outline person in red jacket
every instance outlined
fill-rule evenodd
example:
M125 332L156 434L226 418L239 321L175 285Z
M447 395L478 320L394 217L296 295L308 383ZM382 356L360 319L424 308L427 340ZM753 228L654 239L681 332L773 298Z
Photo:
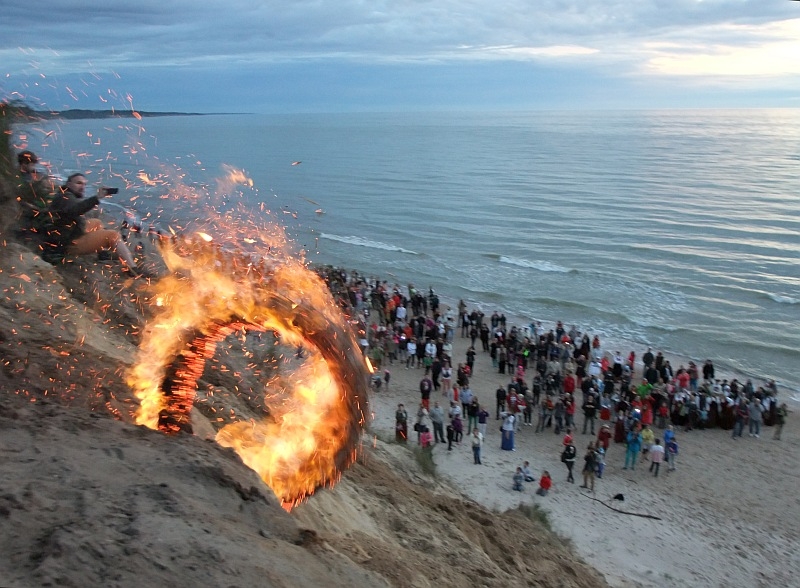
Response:
M571 374L567 374L563 382L563 392L566 394L573 394L575 390L576 384L575 380L575 376Z
M539 487L536 492L537 495L543 496L547 495L552 486L552 480L548 471L545 470L540 478Z
M609 426L604 424L601 427L597 437L598 441L598 447L602 447L605 452L607 452L609 447L612 436Z
M574 428L574 417L576 409L576 404L574 400L574 396L570 394L571 395L565 395L564 403L565 407L565 427L568 429Z

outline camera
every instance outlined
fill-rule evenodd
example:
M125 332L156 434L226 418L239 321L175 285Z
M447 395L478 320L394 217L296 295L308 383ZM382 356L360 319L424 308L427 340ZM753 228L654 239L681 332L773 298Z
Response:
M105 194L107 195L111 195L116 194L120 191L119 190L118 188L104 188Z

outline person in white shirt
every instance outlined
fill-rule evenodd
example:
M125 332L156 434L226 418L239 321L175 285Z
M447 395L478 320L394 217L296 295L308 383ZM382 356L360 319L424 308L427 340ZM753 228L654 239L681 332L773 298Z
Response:
M661 444L661 439L655 439L655 443L650 447L649 456L651 463L649 470L654 473L654 477L657 477L659 472L660 466L664 459L665 453L664 448Z
M417 361L417 356L416 354L417 350L417 346L416 339L412 338L407 344L407 349L406 370L410 366L414 366Z
M481 449L483 441L483 435L479 432L478 428L474 428L472 434L471 439L471 443L474 459L474 465L481 465Z
M426 356L433 358L436 354L436 344L432 341L430 340L426 343L425 348L425 352Z

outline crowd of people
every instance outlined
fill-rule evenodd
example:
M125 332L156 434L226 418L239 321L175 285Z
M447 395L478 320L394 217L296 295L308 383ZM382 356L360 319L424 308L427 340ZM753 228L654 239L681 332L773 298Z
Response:
M776 383L769 381L757 388L749 381L718 379L711 359L699 367L693 362L674 368L662 353L648 349L637 363L636 353L605 352L599 337L580 333L575 326L568 329L560 322L547 331L537 322L522 328L511 326L499 311L488 317L477 310L468 311L462 300L456 314L441 305L432 289L425 295L411 284L405 289L345 272L343 278L351 305L364 319L365 350L376 367L420 370L419 406L413 420L418 443L425 443L424 433L432 429L430 444L444 443L450 451L460 443L465 432L470 436L476 464L480 463L480 448L485 444L487 422L493 417L499 422L501 451L515 451L515 436L525 427L530 427L533 435L549 432L564 434L564 450L560 458L567 470L566 483L574 483L573 467L579 457L574 434L591 437L582 455L582 487L593 492L596 478L602 478L611 442L624 446L623 470L635 471L642 460L648 462L649 472L658 477L663 462L667 472L676 470L679 451L677 433L716 428L730 430L734 439L741 437L746 426L752 438L760 438L763 426L772 427L778 440L789 411L785 403L778 403ZM486 359L479 368L493 371L505 382L495 390L494 411L471 390L470 381L477 360L476 344ZM398 407L396 422L397 441L407 442L409 415ZM468 348L461 361L453 357L453 340L460 335ZM548 473L548 490L553 481Z

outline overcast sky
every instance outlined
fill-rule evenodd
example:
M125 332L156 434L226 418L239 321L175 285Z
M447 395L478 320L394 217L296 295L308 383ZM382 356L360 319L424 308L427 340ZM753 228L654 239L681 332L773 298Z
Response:
M800 107L800 2L785 0L136 0L45 0L32 5L4 2L0 10L0 96L18 96L51 109L125 107L128 95L137 109L218 112L260 112L637 108L704 107Z

